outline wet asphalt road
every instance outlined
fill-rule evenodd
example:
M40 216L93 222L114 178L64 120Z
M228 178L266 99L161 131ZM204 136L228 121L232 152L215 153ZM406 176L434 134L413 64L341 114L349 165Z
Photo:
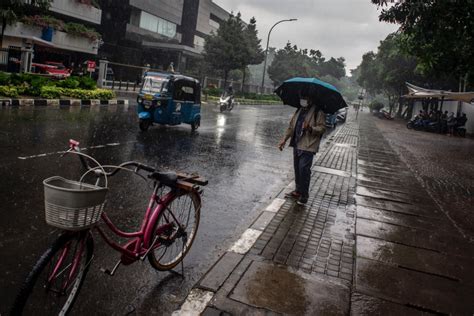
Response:
M203 105L201 128L193 134L189 125L170 127L155 126L145 133L139 132L134 105L85 108L75 107L61 109L34 107L0 108L0 173L1 177L0 250L2 257L0 265L0 314L4 314L8 309L20 284L33 264L59 232L44 223L42 180L54 174L77 180L81 169L76 157L60 158L57 152L66 149L69 138L79 140L82 148L105 145L105 147L86 150L102 163L117 164L124 161L135 160L164 169L196 172L209 179L209 184L204 191L200 228L192 249L185 259L185 280L171 273L154 271L147 260L128 266L122 266L113 278L98 271L100 267L111 268L120 257L95 235L95 258L72 314L168 314L179 306L192 286L254 219L257 209L264 207L291 179L291 150L280 152L275 148L293 110L283 106L239 106L230 113L221 114L213 105ZM135 230L139 228L150 191L143 179L126 174L119 174L110 180L107 213L122 230Z

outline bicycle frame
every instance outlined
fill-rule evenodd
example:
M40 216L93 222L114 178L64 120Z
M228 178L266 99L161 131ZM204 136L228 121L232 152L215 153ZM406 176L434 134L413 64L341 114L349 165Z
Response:
M132 239L123 245L121 245L110 239L100 227L96 226L96 229L107 244L116 250L122 253L122 264L130 264L139 259L144 259L148 252L160 245L156 240L158 239L152 240L154 234L153 230L160 214L165 210L168 203L177 195L176 190L172 190L162 197L159 197L157 193L158 189L158 185L155 185L152 196L151 196L139 231L131 232L124 232L114 225L114 224L104 211L101 216L101 217L111 231L117 236Z

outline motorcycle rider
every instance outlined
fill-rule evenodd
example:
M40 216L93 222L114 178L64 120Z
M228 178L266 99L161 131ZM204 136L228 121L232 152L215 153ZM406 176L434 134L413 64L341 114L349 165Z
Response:
M229 98L229 108L232 105L234 97L234 93L232 85L230 84L226 90L226 94Z

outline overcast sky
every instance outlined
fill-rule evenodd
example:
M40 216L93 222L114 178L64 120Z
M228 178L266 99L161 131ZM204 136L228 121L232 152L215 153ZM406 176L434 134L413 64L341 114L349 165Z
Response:
M290 41L302 48L319 49L326 58L343 56L346 60L347 74L350 74L349 70L358 66L364 53L372 50L376 50L380 40L384 39L388 34L397 30L396 26L378 21L378 8L368 0L238 0L212 0L228 11L241 12L243 19L247 22L253 15L257 20L257 25L263 48L265 49L267 32L274 23L282 19L297 18L299 21L282 23L275 27L270 37L270 46L280 48Z

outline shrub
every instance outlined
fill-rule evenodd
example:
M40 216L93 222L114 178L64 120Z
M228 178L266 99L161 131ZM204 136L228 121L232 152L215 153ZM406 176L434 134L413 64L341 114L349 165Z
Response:
M41 97L50 99L54 99L58 98L62 96L85 100L86 99L93 99L108 100L113 98L116 96L112 90L102 89L89 90L79 89L73 89L65 88L50 86L44 86L41 90Z
M220 96L222 94L223 90L219 88L209 87L211 88L203 89L203 93L212 96Z
M8 85L10 82L10 76L9 74L4 72L0 72L0 84L1 86Z
M87 37L88 38L93 41L101 38L101 35L93 29L87 27L82 24L70 22L64 25L64 31L72 35L81 36Z
M57 82L55 85L59 87L65 88L74 89L78 88L80 84L80 81L75 78L77 77L69 77L65 79Z
M384 108L384 104L382 102L375 100L373 101L369 104L369 109L370 107L371 111L379 111Z
M21 20L21 22L25 24L30 25L38 26L43 28L47 27L51 27L55 29L56 30L63 30L64 26L64 22L63 21L50 16L45 16L36 15L32 16L24 16Z
M17 87L9 86L0 86L0 94L1 96L10 97L16 97L18 96L18 92L16 88Z
M41 88L41 92L40 94L42 98L51 99L56 99L60 97L63 93L63 88L52 86L44 86Z
M83 77L75 77L75 79L79 80L79 88L88 90L92 90L96 89L96 81L91 78L86 76L81 76Z
M30 79L28 88L23 92L27 94L34 96L39 96L41 93L41 88L45 86L48 86L51 82L51 80L45 77L37 76L31 76Z

